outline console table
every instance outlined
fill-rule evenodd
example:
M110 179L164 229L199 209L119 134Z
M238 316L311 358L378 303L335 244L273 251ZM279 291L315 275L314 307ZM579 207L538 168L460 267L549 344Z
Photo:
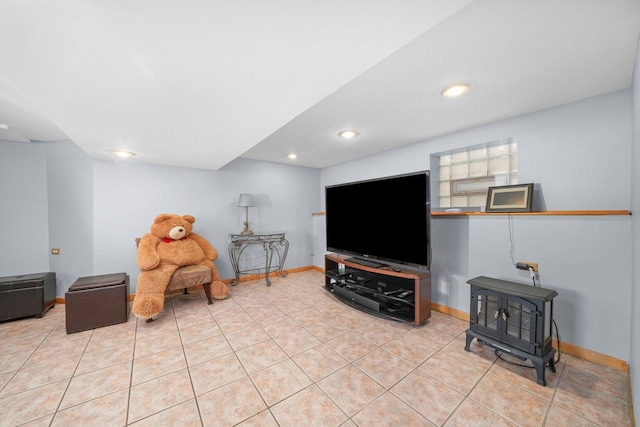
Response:
M256 272L260 273L261 268L259 267L240 270L239 264L240 258L246 248L252 245L261 244L265 252L265 281L268 286L272 285L268 274L275 271L282 277L286 277L289 273L283 269L286 258L288 252L289 244L285 237L285 233L257 233L249 235L237 234L231 234L231 241L228 248L230 258L234 272L235 278L230 284L235 287L239 282L240 275L252 272ZM279 262L277 266L272 265L274 251L278 254ZM283 249L281 254L279 247Z

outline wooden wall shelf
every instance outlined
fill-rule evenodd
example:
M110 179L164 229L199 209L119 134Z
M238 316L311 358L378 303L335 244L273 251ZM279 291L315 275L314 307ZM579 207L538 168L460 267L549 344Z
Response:
M558 210L556 211L519 212L508 213L508 212L457 212L451 212L439 211L431 212L431 216L438 217L449 217L472 216L502 216L506 215L547 216L596 216L627 215L631 215L631 210Z

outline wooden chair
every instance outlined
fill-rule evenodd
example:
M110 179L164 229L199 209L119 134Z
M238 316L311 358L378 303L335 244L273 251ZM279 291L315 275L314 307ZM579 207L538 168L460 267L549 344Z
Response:
M174 272L164 293L174 293L179 290L183 290L183 294L188 294L188 289L201 285L202 285L209 305L213 304L211 293L212 274L211 269L204 266L196 265L181 266ZM136 248L139 244L141 238L135 238Z

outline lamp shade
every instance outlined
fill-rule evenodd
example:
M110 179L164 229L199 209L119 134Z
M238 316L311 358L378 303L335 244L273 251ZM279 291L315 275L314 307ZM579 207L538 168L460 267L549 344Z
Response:
M239 195L238 207L249 207L253 206L253 203L251 194L248 194L244 193Z

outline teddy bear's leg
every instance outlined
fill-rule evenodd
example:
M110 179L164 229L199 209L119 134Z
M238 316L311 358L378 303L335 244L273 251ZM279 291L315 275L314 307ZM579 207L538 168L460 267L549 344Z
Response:
M219 300L226 299L230 295L230 291L228 287L224 282L220 281L216 281L211 283L211 294L215 299Z
M210 294L214 298L219 300L226 299L230 294L229 288L225 283L221 281L219 273L214 263L210 261L206 261L200 264L209 268L212 270L212 282L209 286L209 292L205 287L205 293L210 304L213 304L210 298Z
M164 293L168 284L172 274L179 267L172 265L162 265L154 269L149 271L141 271L136 286L136 292L132 308L132 312L136 317L147 320L152 318L162 312L164 305Z

